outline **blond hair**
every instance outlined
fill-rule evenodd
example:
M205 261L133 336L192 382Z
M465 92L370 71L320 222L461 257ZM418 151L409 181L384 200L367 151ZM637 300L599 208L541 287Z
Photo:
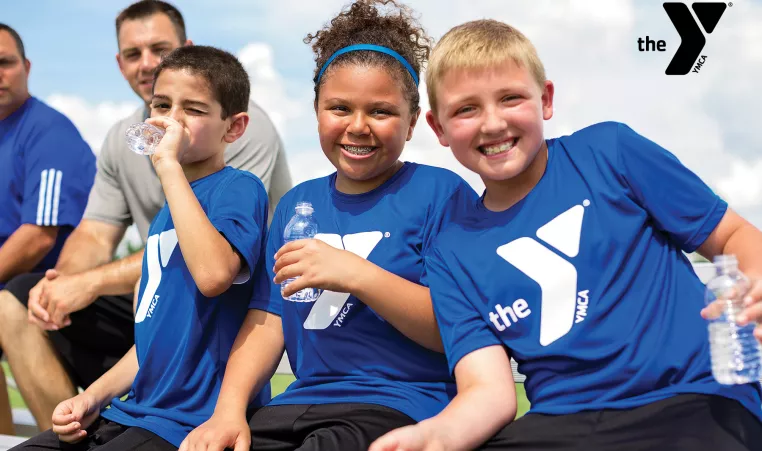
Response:
M532 43L517 29L500 21L484 19L464 23L449 30L436 45L431 54L426 74L428 96L431 109L436 113L437 109L437 87L448 71L460 69L470 70L497 67L510 60L529 71L542 90L546 80L544 67Z

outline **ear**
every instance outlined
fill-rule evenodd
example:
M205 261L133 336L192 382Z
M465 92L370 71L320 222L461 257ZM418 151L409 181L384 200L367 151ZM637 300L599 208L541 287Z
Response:
M28 77L30 73L31 67L31 61L27 59L25 59L24 64L26 75Z
M410 141L411 140L413 136L413 132L418 120L421 113L421 109L419 107L416 112L411 116L411 118L410 122L406 139L406 141Z
M183 45L184 46L190 46L194 45L192 41L189 39L187 39Z
M542 97L542 103L543 119L548 120L552 118L553 114L554 85L550 80L546 80Z
M116 54L116 58L119 68L119 69L122 74L124 78L126 78L125 69L124 71L123 63L120 53L118 53Z
M449 147L449 143L446 137L445 137L443 128L441 124L435 114L431 110L426 113L426 118L427 122L436 135L441 145L445 147Z
M250 118L247 112L241 112L233 115L229 118L231 122L226 133L223 138L224 141L229 144L232 143L241 137L244 133L248 125Z

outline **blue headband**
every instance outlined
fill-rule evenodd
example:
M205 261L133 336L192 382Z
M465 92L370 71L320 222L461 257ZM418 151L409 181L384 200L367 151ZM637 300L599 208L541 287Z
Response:
M401 63L411 75L417 87L419 83L419 80L414 69L407 60L404 59L400 54L393 50L382 46L370 44L357 44L345 47L337 51L325 62L315 79L315 84L318 84L323 74L330 64L339 56L348 52L364 50L379 52L391 56Z

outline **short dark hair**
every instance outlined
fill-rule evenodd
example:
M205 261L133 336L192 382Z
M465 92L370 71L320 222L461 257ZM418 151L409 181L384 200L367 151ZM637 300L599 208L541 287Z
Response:
M185 70L206 80L212 94L222 107L222 119L238 113L247 111L250 92L250 83L248 75L240 61L232 54L214 47L192 45L177 48L168 54L157 67L154 73L154 88L158 78L163 71L170 70Z
M160 0L142 0L132 4L123 10L116 18L116 31L118 40L121 27L124 21L129 20L135 20L149 17L155 14L164 14L169 18L175 29L181 46L185 43L187 39L184 20L179 10L170 4Z
M0 31L5 31L9 33L15 41L17 48L22 60L26 60L24 47L23 42L20 36L13 28L6 24L0 22Z

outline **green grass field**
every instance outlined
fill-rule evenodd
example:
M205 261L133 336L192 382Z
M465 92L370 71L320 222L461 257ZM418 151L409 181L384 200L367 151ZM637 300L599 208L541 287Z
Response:
M272 395L274 396L283 392L286 388L294 379L294 377L290 375L276 375L271 379L272 389ZM517 416L518 417L522 416L529 408L529 403L526 397L523 384L517 384L518 411ZM11 404L13 408L24 408L25 406L23 400L17 390L9 387L9 396ZM2 368L5 374L9 374L6 362L2 362Z

